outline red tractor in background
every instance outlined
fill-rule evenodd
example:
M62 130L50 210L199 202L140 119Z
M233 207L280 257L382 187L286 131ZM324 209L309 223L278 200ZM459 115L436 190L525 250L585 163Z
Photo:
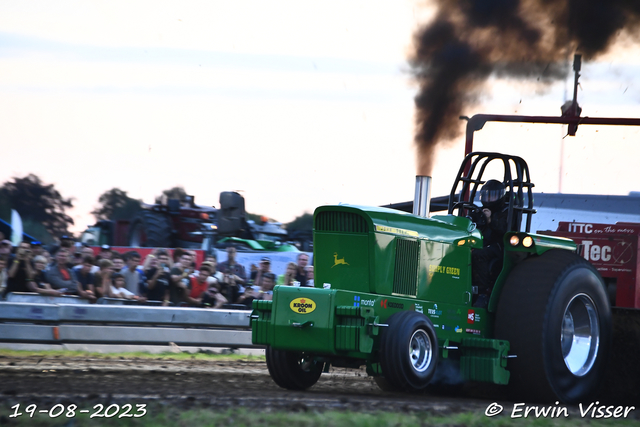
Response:
M97 246L106 244L113 246L183 248L209 250L215 246L225 246L231 242L240 249L279 251L296 251L296 247L289 244L287 232L279 222L269 222L265 217L258 223L247 219L244 199L238 192L221 192L220 197L220 209L195 204L195 196L188 196L183 200L165 198L159 203L151 205L145 204L132 220L120 220L116 221L102 220L82 233L81 242Z

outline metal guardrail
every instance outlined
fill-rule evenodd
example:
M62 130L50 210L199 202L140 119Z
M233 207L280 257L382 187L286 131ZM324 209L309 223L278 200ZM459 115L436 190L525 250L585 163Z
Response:
M249 348L257 347L251 343L250 317L251 310L231 310L127 305L103 305L79 303L75 301L69 305L67 297L45 297L46 303L15 302L10 298L5 302L0 302L0 342L56 344L74 343L101 344L166 345L170 343L185 346L199 346Z

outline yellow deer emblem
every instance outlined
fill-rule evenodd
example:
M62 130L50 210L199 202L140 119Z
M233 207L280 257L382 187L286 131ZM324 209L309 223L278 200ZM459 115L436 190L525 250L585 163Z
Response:
M341 264L346 265L351 265L345 261L344 258L345 257L338 259L338 255L337 252L334 252L334 264L331 268Z

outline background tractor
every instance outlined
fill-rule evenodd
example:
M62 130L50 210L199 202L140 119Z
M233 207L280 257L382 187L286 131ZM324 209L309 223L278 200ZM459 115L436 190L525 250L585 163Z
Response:
M315 288L275 287L272 301L255 301L252 317L253 343L266 345L267 364L273 380L283 388L301 390L313 386L327 365L356 368L364 365L382 389L417 391L427 388L441 366L454 367L460 379L507 385L519 396L531 400L578 402L590 398L601 382L611 346L611 313L602 279L593 266L575 253L576 245L571 239L534 234L529 230L533 213L530 176L526 162L517 156L479 152L466 155L449 196L447 215L428 216L428 182L418 176L413 214L384 208L343 205L317 207L314 216L314 238ZM473 220L481 208L475 203L478 190L490 177L500 180L507 189L508 229L503 241L502 265L486 308L473 306L476 285L472 280L471 262L472 251L483 248L483 237Z
M258 221L248 220L243 196L236 192L221 192L220 197L220 209L196 204L194 196L188 196L183 200L164 198L161 202L153 205L145 204L133 219L115 221L103 220L98 222L83 233L81 240L91 245L104 245L142 247L175 247L210 250L214 246L223 247L233 243L240 250L297 251L293 245L287 244L288 240L287 232L280 223L270 221L266 218L262 218Z

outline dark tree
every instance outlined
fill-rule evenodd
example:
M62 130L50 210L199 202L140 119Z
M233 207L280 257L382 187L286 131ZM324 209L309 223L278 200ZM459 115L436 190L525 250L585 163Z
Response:
M297 217L291 222L286 224L286 229L290 231L299 230L306 230L311 231L313 227L313 214L309 213L305 213Z
M166 199L172 199L185 200L187 194L183 186L177 186L167 190L164 190L161 196L156 197L155 203L160 203L164 195Z
M128 196L126 191L123 191L118 188L112 188L101 195L98 201L100 205L98 208L91 212L97 220L101 220L106 219L111 220L130 219L134 217L137 212L141 209L141 201Z
M286 227L288 235L288 239L296 245L300 250L309 252L313 250L313 214L309 213L305 213L295 218L292 222L286 224Z
M55 189L53 184L44 184L35 174L30 174L22 178L13 177L13 181L6 181L0 189L0 200L9 205L9 209L15 209L23 219L42 224L51 235L59 237L64 234L69 234L68 226L74 223L73 219L64 212L73 207L72 198L66 199Z

